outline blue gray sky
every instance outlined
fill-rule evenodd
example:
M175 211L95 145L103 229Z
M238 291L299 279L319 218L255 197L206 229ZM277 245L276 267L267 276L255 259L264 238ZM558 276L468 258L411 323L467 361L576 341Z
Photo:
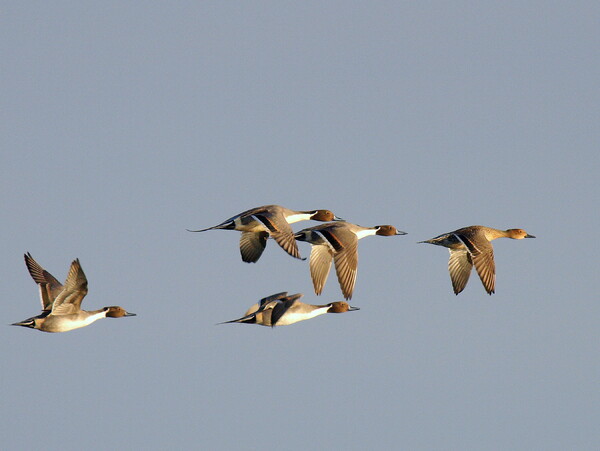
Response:
M2 351L0 432L5 450L31 447L43 439L45 449L225 449L598 450L599 398L597 256L600 96L600 9L596 2L145 2L22 2L5 3L0 10L2 106L0 110L3 304L0 346ZM243 264L238 251L239 233L222 230L190 235L185 229L212 226L243 210L272 202L300 210L326 208L360 225L393 224L409 235L361 240L358 279L352 302L362 310L274 329L214 323L239 317L255 300L278 291L303 292L307 303L325 303L342 299L333 274L320 297L313 295L307 262L292 259L271 241L257 265ZM26 250L62 281L73 258L79 258L90 282L84 309L120 304L138 317L103 321L67 334L48 334L7 325L39 313L38 292L22 261ZM527 229L537 240L496 240L497 293L488 297L475 274L459 297L451 293L446 250L416 242L471 224ZM311 247L300 242L300 251L307 257Z

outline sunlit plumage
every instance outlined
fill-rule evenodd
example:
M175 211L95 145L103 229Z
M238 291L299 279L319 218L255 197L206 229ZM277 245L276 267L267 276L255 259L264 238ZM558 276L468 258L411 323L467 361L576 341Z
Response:
M450 252L448 267L453 287L454 293L459 294L466 287L473 265L476 270L487 293L491 295L495 292L495 283L496 275L493 248L491 241L498 238L509 238L513 239L536 238L522 229L515 229L501 230L483 226L469 226L420 242L442 246L448 248Z
M326 313L343 313L349 311L359 310L359 308L350 306L347 302L341 301L334 302L329 304L319 305L306 304L299 300L303 295L300 293L287 296L287 292L281 292L264 298L249 308L244 316L238 319L224 322L220 324L229 323L239 323L254 324L273 327L277 326L290 325L300 321L307 320Z
M46 332L64 332L87 326L97 320L106 317L116 318L126 316L136 316L117 306L110 306L96 311L86 311L81 309L81 304L88 291L88 283L78 259L73 260L64 286L53 276L36 262L28 252L24 257L26 265L33 279L39 287L41 304L43 309L40 315L12 324L36 329Z
M302 230L295 234L296 240L309 242L312 246L309 264L311 277L316 295L321 294L329 274L332 260L335 264L336 272L341 289L345 299L351 299L356 280L358 264L358 240L364 237L372 235L389 236L407 234L390 225L383 225L372 227L364 227L344 221L324 224Z
M296 211L277 205L269 205L251 209L234 216L215 226L198 230L187 230L191 232L201 232L216 229L236 230L242 232L240 240L240 250L243 262L254 263L258 261L266 246L267 239L271 237L292 257L301 259L290 223L304 220L327 221L341 220L328 210Z

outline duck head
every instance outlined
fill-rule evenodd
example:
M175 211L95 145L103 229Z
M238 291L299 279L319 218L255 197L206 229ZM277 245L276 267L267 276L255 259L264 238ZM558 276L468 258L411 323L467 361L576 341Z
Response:
M119 306L111 306L107 307L103 307L105 308L103 309L106 313L106 317L117 318L128 316L136 316L136 314L134 313L127 312L126 310Z
M311 215L310 219L312 220L324 222L337 221L342 221L344 220L340 218L335 215L332 211L328 210L315 210L308 213L312 214Z
M347 302L343 301L337 301L332 303L328 311L328 313L343 313L349 311L361 310L357 307L350 306Z
M535 238L535 236L528 234L525 230L521 229L508 229L507 231L506 229L507 235L508 237L514 239Z
M390 225L380 225L375 227L377 235L384 236L402 235L406 235L408 233L401 231L397 230L394 226Z

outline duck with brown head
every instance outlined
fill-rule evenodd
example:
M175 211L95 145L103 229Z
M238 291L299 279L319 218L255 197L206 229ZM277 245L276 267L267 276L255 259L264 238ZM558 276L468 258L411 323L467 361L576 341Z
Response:
M407 233L397 230L393 225L380 225L373 227L364 227L346 222L336 222L316 226L302 230L295 234L296 240L308 242L312 245L309 266L315 292L317 296L321 294L329 274L332 262L334 262L339 283L345 299L351 299L355 284L358 264L358 240L367 236L377 235L384 236L404 235Z
M299 300L303 295L300 293L288 296L280 293L263 299L269 299L265 302L261 302L250 308L245 316L238 319L224 322L219 324L230 323L239 323L254 324L273 327L275 326L290 325L300 321L307 320L326 313L341 313L358 310L360 308L350 306L346 301L340 301L322 305L315 305L303 303Z
M118 306L105 307L99 310L87 311L81 309L81 303L88 291L88 281L77 258L72 263L64 287L49 273L42 268L29 254L25 254L25 261L32 277L39 287L43 311L40 315L12 324L14 325L32 328L45 332L64 332L87 326L99 319L107 317L116 318L135 315Z
M390 225L380 225L374 227L376 230L376 235L383 236L404 235L406 235L406 232L404 232L397 230L394 226Z
M360 308L351 306L345 301L338 301L331 303L329 308L328 313L344 313L350 311L360 310Z
M230 218L215 226L197 230L187 230L191 232L201 232L216 229L236 230L242 232L240 240L240 250L243 262L256 263L266 247L267 239L271 236L290 256L301 259L290 224L304 220L327 221L340 221L341 219L328 210L294 211L278 205L267 205L248 210Z
M508 238L514 239L535 238L535 236L528 234L525 230L521 229L507 229L506 232Z
M111 306L107 307L104 307L103 311L106 311L106 317L115 318L120 318L126 316L136 316L136 314L135 313L127 312L126 310L119 306Z
M536 238L522 229L511 229L503 230L478 225L461 228L418 243L428 243L448 248L450 252L448 267L455 295L463 291L469 279L472 268L474 266L487 293L491 295L495 292L495 286L496 274L493 248L491 241L500 238L522 239L527 238Z

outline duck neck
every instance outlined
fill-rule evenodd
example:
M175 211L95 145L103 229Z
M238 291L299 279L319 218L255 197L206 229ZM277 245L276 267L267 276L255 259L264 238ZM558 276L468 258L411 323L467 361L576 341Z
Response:
M306 315L311 318L322 315L328 313L332 313L330 312L331 306L331 304L328 304L324 305L311 305L316 308Z
M376 235L377 233L377 228L364 228L360 230L359 230L355 233L358 239L360 239L369 236Z
M311 219L312 213L306 212L295 212L295 213L286 217L286 221L290 224L297 222Z
M108 310L106 308L90 311L81 311L86 313L91 317L95 317L94 321L98 319L105 318L107 317Z
M495 239L505 237L509 237L508 232L504 230L497 229L491 228L486 228L485 231L485 236L488 241L491 241Z

